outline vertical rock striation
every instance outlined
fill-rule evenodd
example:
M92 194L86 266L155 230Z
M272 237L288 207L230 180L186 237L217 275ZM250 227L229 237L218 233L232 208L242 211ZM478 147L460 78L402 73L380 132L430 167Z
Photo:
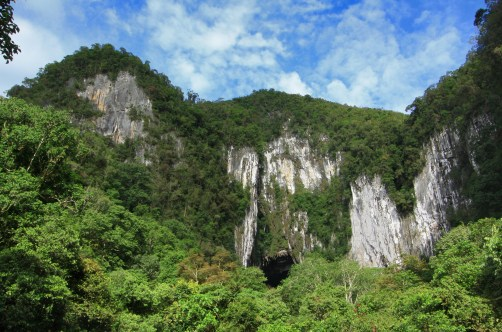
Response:
M474 146L483 136L483 130L492 123L487 116L481 116L472 121L467 129L466 136L462 138L457 128L447 128L433 136L424 147L423 154L425 165L414 181L416 204L412 213L407 216L400 215L395 204L390 198L379 176L369 177L361 174L351 185L352 199L350 210L352 232L350 256L365 266L386 266L393 263L400 263L403 254L432 255L434 243L450 228L449 219L452 214L469 206L469 201L461 195L462 181L458 171L462 167L470 167L478 173ZM249 148L237 150L231 148L228 153L228 172L250 191L250 204L244 221L235 231L235 242L236 250L244 266L249 265L257 231L258 211L263 211L269 230L275 240L264 260L273 260L276 255L286 252L296 262L301 261L304 252L313 250L324 245L313 235L308 232L309 217L306 211L291 211L289 197L300 190L313 191L332 178L339 175L342 158L341 153L337 153L334 161L325 156L319 156L311 148L308 142L287 133L268 144L260 161L256 152Z
M277 252L287 251L289 255L299 262L304 251L309 251L322 244L312 234L308 234L308 214L303 211L290 211L287 200L278 204L276 193L276 186L287 193L294 194L300 186L308 190L313 190L319 187L324 181L328 182L339 170L342 155L337 154L336 162L331 161L328 157L318 157L310 147L308 141L286 134L267 145L262 162L263 172L260 177L258 155L250 148L245 148L238 150L231 148L228 152L228 162L227 171L245 187L250 190L250 204L243 224L237 227L235 231L235 249L245 267L249 264L257 229L258 203L258 196L262 196L266 207L261 207L268 214L273 213L280 216L280 225L274 225L275 235L285 238L285 247L277 248Z
M114 82L109 79L108 76L100 74L93 78L84 80L85 90L77 93L78 96L89 100L104 114L96 120L96 125L97 131L106 136L111 136L116 143L123 143L126 138L132 138L144 137L144 117L153 117L152 110L152 104L143 91L138 87L135 77L126 72L120 72Z
M350 211L352 228L351 249L351 257L363 265L372 266L385 266L392 262L398 262L400 257L402 233L401 226L401 221L395 204L389 197L383 184L378 176L372 179L365 176L361 176L351 185L352 197L352 203Z
M234 232L235 244L235 250L243 266L249 265L257 230L258 206L258 155L251 148L244 148L236 151L232 146L228 152L227 167L227 172L233 176L237 180L242 183L243 187L248 189L250 194L250 205L246 212L245 218L242 225L236 227Z
M309 221L307 212L303 211L297 211L293 213L292 219L290 225L286 230L288 232L287 236L288 242L288 252L292 254L293 258L297 262L301 262L303 259L303 253L312 251L316 248L323 248L322 242L318 240L316 236L308 232L308 225Z
M461 195L462 180L454 174L460 169L463 160L468 160L473 170L478 171L472 147L473 141L479 139L481 131L492 123L487 116L481 116L473 121L466 134L466 142L462 141L459 131L454 128L447 128L432 137L424 149L425 166L421 172L414 180L414 188L416 200L416 204L412 214L404 217L399 215L395 205L390 199L378 175L371 179L365 176L361 176L351 185L352 195L352 202L350 210L352 231L351 248L350 255L362 265L367 266L385 266L391 263L399 263L403 254L432 255L434 244L450 226L448 219L452 213L469 206L469 201Z
M273 181L277 181L278 185L289 193L294 194L297 186L300 182L305 189L312 190L319 187L322 181L328 181L336 173L337 169L336 162L332 162L328 157L318 157L311 149L307 140L302 140L294 136L286 134L270 143L267 148L264 154L265 160L263 182L263 189L273 188Z
M338 153L334 162L326 156L319 156L311 148L309 142L286 133L269 144L264 154L264 173L262 177L262 193L268 206L268 213L281 213L281 220L282 236L286 238L287 248L278 248L283 250L287 250L294 260L298 262L302 260L303 253L312 250L316 247L322 247L321 242L312 234L308 234L308 216L306 211L290 211L287 200L277 204L275 185L289 194L294 194L300 186L309 191L319 188L323 182L329 182L332 177L339 173L342 155Z
M469 161L475 171L479 174L479 167L477 162L476 147L480 143L482 139L486 139L490 136L495 132L494 127L494 123L491 117L487 114L483 114L473 119L472 119L468 127L466 136L467 150ZM483 135L487 132L487 136Z
M432 255L433 245L450 226L448 220L448 213L456 211L461 207L465 207L468 202L460 195L461 183L452 176L452 172L460 166L461 149L459 132L454 129L445 129L430 139L425 149L425 166L422 171L414 180L414 187L416 199L416 203L412 217L414 221L411 225L412 238L411 249L415 252L428 256Z

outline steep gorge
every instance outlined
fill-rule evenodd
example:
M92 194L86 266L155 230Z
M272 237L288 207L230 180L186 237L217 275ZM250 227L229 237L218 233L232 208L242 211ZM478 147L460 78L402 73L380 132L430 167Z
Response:
M0 223L0 330L13 331L35 330L246 331L370 331L418 330L502 331L502 204L502 106L501 7L498 1L487 1L487 9L475 13L480 33L478 43L463 67L444 76L408 107L409 115L382 110L354 107L307 96L289 94L269 89L231 100L202 101L190 90L187 97L165 75L151 69L149 63L111 45L86 46L59 62L49 64L35 77L8 91L9 98L0 98Z

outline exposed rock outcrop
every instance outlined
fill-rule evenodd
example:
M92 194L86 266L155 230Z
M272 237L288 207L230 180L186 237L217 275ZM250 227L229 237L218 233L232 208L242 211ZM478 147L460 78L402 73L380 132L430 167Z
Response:
M482 129L491 123L488 117L482 116L473 121L466 135L466 145L461 139L459 131L454 128L447 128L432 137L429 142L424 148L425 165L422 171L414 180L414 187L416 203L413 213L405 217L399 215L395 205L390 199L378 175L372 179L362 175L351 185L352 195L351 216L352 234L350 255L362 265L367 266L385 266L391 263L399 263L403 254L415 254L428 256L432 255L434 243L451 227L448 220L451 213L468 207L469 201L461 195L462 180L454 175L461 166L461 161L467 159L473 169L477 170L473 150L469 148Z
M250 191L250 206L247 211L243 224L237 227L235 231L235 245L236 251L243 265L246 266L250 263L250 259L255 240L258 214L258 200L259 196L263 197L263 202L267 205L260 207L268 214L273 213L279 215L280 225L274 225L281 230L275 230L280 236L285 238L285 247L278 248L277 252L286 250L296 261L300 261L303 252L312 250L316 247L322 246L321 242L316 239L314 235L308 233L308 214L303 211L290 211L287 200L278 204L275 189L276 185L282 190L293 195L300 185L307 190L313 190L321 185L324 181L328 182L334 175L338 173L342 157L338 153L335 163L327 157L319 157L312 150L307 140L303 140L285 133L285 135L268 144L263 160L259 161L257 153L248 147L238 150L231 148L228 152L228 172L246 188ZM260 176L259 172L260 163L263 170ZM275 257L276 253L271 253L271 257Z
M428 256L432 255L433 245L450 226L448 220L448 213L456 211L461 207L465 207L469 203L460 195L461 184L459 179L455 179L452 172L460 166L461 151L460 136L456 129L446 129L432 137L424 152L426 162L422 172L414 179L414 186L416 201L413 216L414 222L411 226L412 238L412 251Z
M96 119L96 128L98 132L106 136L111 136L116 143L123 143L126 138L132 138L144 137L144 119L152 117L152 104L145 94L138 86L135 77L126 72L120 72L114 82L109 79L108 76L100 74L93 78L84 80L85 90L77 93L79 97L87 99L91 101L103 115Z
M494 123L491 117L487 114L483 114L471 120L468 128L466 136L467 150L469 161L475 171L479 174L479 167L477 162L476 147L480 142L483 138L486 139L489 137L483 137L485 133L489 136L494 132L493 127Z
M351 257L363 265L374 266L384 266L391 262L398 262L400 257L402 232L401 221L395 204L389 197L386 190L378 176L372 179L365 176L361 176L351 185L352 197L352 204L350 212L352 226L351 253Z
M251 255L253 248L257 229L258 207L258 155L251 148L244 148L236 151L232 146L228 153L228 158L227 171L237 180L242 183L243 187L249 190L250 196L250 205L246 212L245 218L242 225L236 227L234 232L235 244L235 250L243 266L249 266Z
M433 136L424 147L423 154L425 165L414 181L416 203L413 212L407 216L400 215L395 203L391 200L379 176L369 177L363 174L351 184L352 202L350 209L352 232L350 256L365 266L386 266L393 263L400 263L403 254L432 255L433 245L450 227L449 220L452 213L468 207L470 202L461 195L462 181L458 170L468 162L474 171L478 171L474 147L481 138L484 129L492 123L488 116L481 116L472 121L465 136L461 137L459 130L455 128L447 128ZM340 175L341 153L337 153L334 162L326 156L319 156L311 149L309 142L286 133L269 144L263 153L262 160L250 147L235 151L232 147L228 153L228 172L249 190L251 202L242 225L235 229L236 250L243 265L249 266L257 232L258 211L262 211L268 223L273 223L269 230L282 240L276 242L266 258L275 259L279 252L286 252L296 262L302 261L303 253L324 245L308 231L309 217L306 211L291 211L287 194L278 196L278 191L292 195L301 188L311 191L320 187L323 182L329 182L331 178Z
M312 190L320 186L323 181L329 181L339 168L336 163L332 161L327 157L319 157L311 149L308 141L287 134L270 143L267 148L264 154L265 161L264 165L263 184L263 189L270 201L273 201L273 196L270 192L274 185L274 180L283 189L289 193L294 194L300 183L305 189Z

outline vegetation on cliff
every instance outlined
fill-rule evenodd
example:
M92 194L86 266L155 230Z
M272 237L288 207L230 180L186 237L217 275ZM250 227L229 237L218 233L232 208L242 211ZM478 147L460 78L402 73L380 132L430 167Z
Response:
M137 57L108 45L85 46L59 63L48 64L36 77L10 89L10 99L0 99L0 330L49 330L240 331L375 330L418 331L488 331L501 329L502 267L502 198L502 134L502 101L501 2L487 1L487 10L478 12L475 23L481 28L477 45L462 68L448 74L410 105L411 116L386 111L354 108L306 96L291 95L271 90L262 90L245 97L215 102L200 101L192 91L185 100L180 89ZM403 265L379 269L361 268L343 257L349 246L349 183L361 174L379 174L402 214L411 211L414 203L412 181L423 165L419 153L429 137L446 126L454 126L464 131L477 116L488 114L495 130L483 132L475 153L479 172L466 167L458 176L467 184L465 194L472 198L472 209L456 217L459 225L437 243L434 255L430 260L406 256ZM263 272L256 267L238 268L233 252L233 230L242 220L250 199L243 188L227 176L225 154L229 146L251 147L262 155L268 143L286 131L309 141L316 151L335 160L337 151L344 157L340 176L313 193L301 189L286 198L291 208L309 212L309 230L325 244L325 251L307 256L277 288L266 288ZM120 146L86 128L97 114L93 105L78 98L76 92L84 88L84 80L101 73L115 78L121 70L131 72L152 101L155 117L143 142L128 140ZM147 166L134 158L139 144L156 147L146 157L152 162ZM261 231L258 235L264 253L276 234Z

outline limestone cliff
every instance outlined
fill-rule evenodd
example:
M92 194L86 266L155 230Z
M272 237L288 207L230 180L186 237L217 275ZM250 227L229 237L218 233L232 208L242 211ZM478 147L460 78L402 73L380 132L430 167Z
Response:
M267 148L264 154L265 159L263 181L263 188L266 193L269 189L273 188L273 181L277 181L278 185L289 193L294 194L297 186L299 183L306 189L312 190L318 187L322 181L330 179L337 171L336 163L325 157L319 157L311 150L309 142L287 134L270 143Z
M137 84L135 77L126 72L120 72L115 81L111 81L106 75L100 74L93 78L84 80L85 90L78 92L77 96L90 100L103 114L95 120L97 131L106 136L111 136L116 143L123 143L126 138L136 138L144 136L144 119L152 117L152 104L145 94Z
M228 163L227 170L235 179L242 183L243 187L249 190L250 196L250 205L246 212L245 218L242 224L235 229L235 250L243 266L249 266L251 255L253 249L257 228L258 206L258 155L251 148L244 148L236 151L232 146L228 153Z
M319 156L311 149L307 140L303 140L289 134L285 134L279 138L268 144L260 161L257 153L250 148L245 148L238 150L230 148L228 152L228 172L246 188L250 191L250 205L242 225L235 229L235 249L244 266L249 264L257 229L258 210L261 209L267 216L274 215L278 221L274 222L273 231L275 236L283 239L283 244L275 245L270 255L274 255L285 250L297 261L301 260L303 252L311 250L315 247L323 245L313 235L308 233L308 214L304 211L290 211L287 200L278 201L276 194L276 188L288 194L294 194L299 185L308 190L313 190L339 172L341 156L337 155L336 162L325 156ZM260 196L263 204L259 206Z
M454 128L448 128L438 133L424 146L423 155L426 165L414 181L416 204L412 214L403 217L399 214L395 204L389 197L378 175L371 177L362 174L351 184L352 202L350 209L352 232L350 255L364 266L382 266L400 262L402 253L431 255L433 245L450 226L448 220L449 214L468 206L469 201L461 196L461 181L453 176L466 159L474 171L478 172L475 148L476 142L480 140L482 129L491 122L488 116L480 116L472 121L464 137ZM287 252L293 261L300 262L304 253L324 246L309 230L309 217L307 212L292 210L289 197L300 190L314 191L335 176L339 176L342 160L340 152L336 153L334 160L319 154L310 147L309 141L290 134L285 126L283 135L269 143L260 155L251 148L229 149L227 155L227 172L248 190L250 203L243 221L234 231L235 250L243 266L251 265L258 228L258 216L261 211L266 226L263 231L273 233L273 240L265 254L272 258L279 253ZM126 72L120 72L114 82L105 75L99 75L84 81L85 90L78 92L78 96L90 100L103 114L95 120L97 132L110 137L117 143L122 143L127 139L141 138L145 136L144 127L145 121L152 117L152 103L137 84L135 77ZM139 157L144 160L144 151L139 151Z
M454 128L447 128L432 137L424 149L423 156L425 160L424 168L414 181L416 204L412 214L408 216L400 216L395 205L390 199L378 175L371 179L365 176L361 176L351 185L352 195L351 215L352 235L350 255L364 266L385 266L391 263L399 263L403 254L415 254L431 256L434 244L450 226L448 219L450 214L469 206L469 201L461 195L462 181L454 173L461 167L471 167L476 170L475 156L471 146L483 127L489 126L490 122L489 117L483 116L473 121L466 135L466 139L462 140L458 130ZM470 165L462 165L462 160L468 160Z
M352 204L350 213L352 226L351 253L352 258L364 265L373 266L382 266L392 262L399 261L399 257L401 250L401 242L402 234L401 221L395 204L388 196L386 190L378 176L372 179L365 176L361 176L351 185L352 197Z
M319 156L310 146L308 141L286 133L270 143L264 153L263 174L261 178L261 193L266 203L262 208L268 217L268 224L279 224L273 219L280 219L280 227L272 229L276 236L280 234L284 240L283 243L273 243L268 254L273 255L282 250L287 250L295 262L302 261L303 253L312 250L316 247L322 247L321 242L313 235L308 233L308 227L309 219L306 211L290 211L288 197L281 197L280 202L277 196L276 186L287 194L294 194L300 186L309 191L319 188L323 181L329 182L332 177L339 172L340 164L340 158L337 157L335 161L330 160L327 156Z

